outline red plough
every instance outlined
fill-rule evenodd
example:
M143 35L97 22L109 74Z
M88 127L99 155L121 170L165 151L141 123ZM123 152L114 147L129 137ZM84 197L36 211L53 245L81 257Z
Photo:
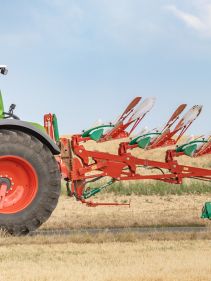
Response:
M140 134L129 142L121 142L116 155L106 152L87 150L84 145L87 141L94 140L98 143L130 136L140 122L151 109L155 102L154 98L147 99L138 106L141 98L137 96L129 105L123 113L112 126L107 131L108 125L104 125L89 129L80 135L73 135L71 140L64 138L60 138L61 152L61 157L60 166L63 177L66 181L69 192L69 195L75 196L77 200L90 206L107 205L128 205L130 204L108 203L97 203L87 200L115 182L131 180L157 180L173 184L181 184L184 178L191 178L209 181L211 180L211 170L207 169L193 167L179 164L177 158L183 155L194 157L210 153L211 151L211 140L201 140L197 139L180 146L175 149L167 150L166 155L165 162L156 161L152 160L134 157L129 151L134 148L151 149L175 145L181 138L201 112L203 106L195 105L180 120L180 114L186 109L186 104L181 104L176 110L161 131ZM90 189L88 185L108 177L108 182L98 187ZM151 170L149 174L141 173L142 169ZM152 170L154 170L155 174L151 174ZM71 187L68 186L71 182Z

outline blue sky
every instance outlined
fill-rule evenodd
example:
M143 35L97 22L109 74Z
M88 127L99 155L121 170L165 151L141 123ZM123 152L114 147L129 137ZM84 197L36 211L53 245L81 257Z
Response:
M179 103L187 103L191 106L195 104L204 104L204 109L202 114L189 131L191 133L207 133L211 131L210 117L211 93L211 1L207 0L102 0L36 0L32 1L22 0L5 1L0 0L1 19L0 30L0 64L6 64L10 67L8 77L1 77L1 87L7 107L12 102L17 104L16 113L26 120L42 122L43 113L55 112L59 120L61 134L79 133L100 118L104 121L112 121L124 108L131 99L136 96L148 97L154 95L157 99L155 107L143 122L141 126L155 127L163 124Z

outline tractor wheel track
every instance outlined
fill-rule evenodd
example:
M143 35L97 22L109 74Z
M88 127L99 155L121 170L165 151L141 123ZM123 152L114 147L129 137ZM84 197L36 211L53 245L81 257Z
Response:
M148 234L155 233L206 233L210 233L211 235L211 228L202 226L172 226L168 227L132 227L124 228L120 227L108 228L92 228L70 229L39 229L41 230L34 231L29 234L31 236L35 236L42 235L44 236L63 235L84 234L82 233L89 234L110 233L114 234L125 233L150 233Z

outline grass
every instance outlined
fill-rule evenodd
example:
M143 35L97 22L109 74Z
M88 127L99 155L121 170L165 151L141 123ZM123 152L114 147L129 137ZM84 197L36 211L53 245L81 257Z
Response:
M150 195L145 195L139 196L132 194L131 196L119 195L115 195L112 193L107 194L102 194L93 199L94 202L120 202L124 203L130 201L131 205L130 207L120 206L116 207L102 206L94 208L88 207L72 198L61 196L57 207L50 218L42 227L43 229L68 228L75 229L96 227L100 228L115 227L156 226L171 226L175 225L179 226L190 225L210 226L211 222L208 220L203 220L200 218L203 205L207 201L211 201L211 194L199 194L179 195L168 195L164 196Z
M141 181L133 183L134 182L117 182L110 186L106 189L101 192L104 194L110 193L116 196L124 195L127 196L135 195L137 196L148 195L156 195L160 196L173 195L181 195L196 194L200 195L205 194L211 194L211 183L201 182L196 180L194 181L192 180L187 183L181 184L169 184L164 182L154 181ZM62 196L67 194L65 183L63 181L62 186ZM89 187L92 188L98 187L102 184L96 184Z
M61 235L57 234L53 235L45 235L37 234L39 235L16 236L11 236L4 231L0 231L0 247L4 246L21 245L44 245L63 244L67 243L88 244L94 244L113 243L122 242L120 243L132 242L134 243L147 240L154 241L171 241L204 240L211 240L210 232L209 230L201 232L160 232L154 231L150 233L139 232L131 231L127 231L120 233L110 233L105 229L104 231L96 233L92 233L85 232L81 233L77 231L77 230L70 235Z
M59 280L64 281L90 281L94 280L103 281L178 281L209 281L211 277L210 252L211 240L173 240L165 241L153 239L153 242L146 239L130 238L132 242L123 242L118 240L102 242L97 240L92 242L84 243L72 242L71 237L37 237L15 238L9 239L4 237L0 239L0 247L1 251L0 264L1 271L0 280L5 281L55 281Z
M135 183L137 184L130 183L126 186L125 184L120 182L121 183L116 183L107 190L107 192L115 193L113 194L118 195L124 195L129 196L133 195L133 194L138 196L145 195L156 195L160 196L173 195L197 194L207 194L211 193L211 184L203 183L199 183L193 182L195 183L177 185L175 184L170 184L163 182L157 182L139 183Z

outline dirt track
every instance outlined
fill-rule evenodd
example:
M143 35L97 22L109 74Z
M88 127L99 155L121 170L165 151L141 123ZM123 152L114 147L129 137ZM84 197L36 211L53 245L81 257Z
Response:
M167 233L203 233L210 234L211 237L211 229L210 227L190 226L172 226L170 227L140 227L114 228L84 228L76 230L72 229L43 229L35 231L30 233L30 236L42 235L46 236L57 235L69 235L84 234L82 233L89 234L98 234L109 233L113 234L130 233L150 234Z

